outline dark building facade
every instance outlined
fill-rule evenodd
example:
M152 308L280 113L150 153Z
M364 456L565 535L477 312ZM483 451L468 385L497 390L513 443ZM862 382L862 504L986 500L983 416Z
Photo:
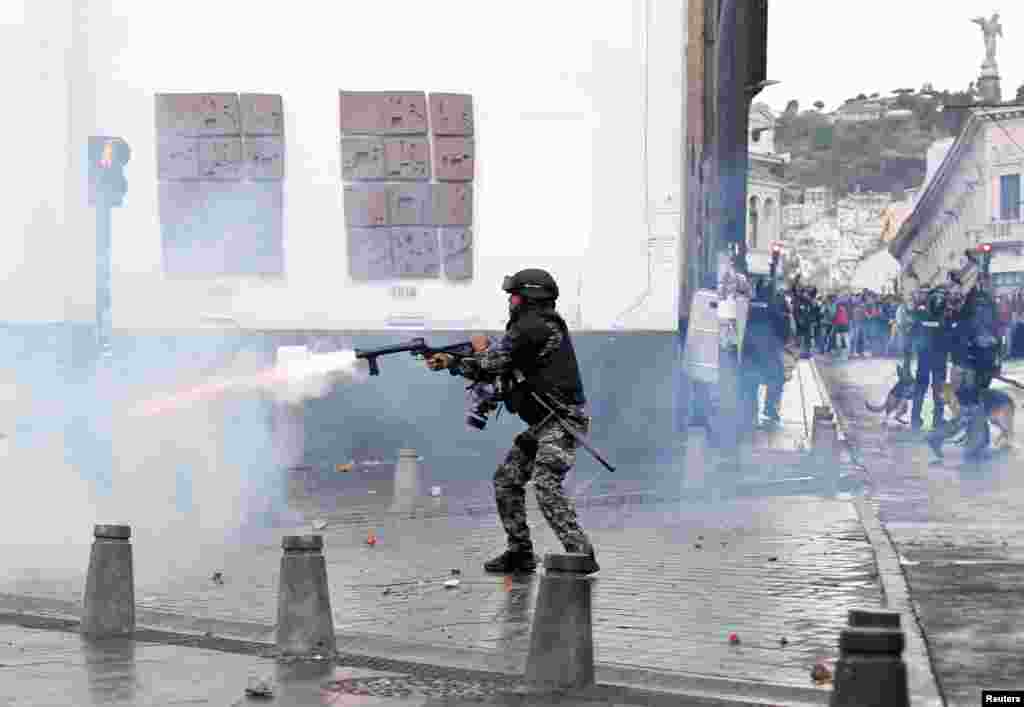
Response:
M688 197L684 220L685 254L680 293L680 331L684 337L693 293L710 277L716 278L720 253L745 256L749 113L753 99L767 84L767 0L690 0L688 10L688 36L686 54L688 82L685 191Z

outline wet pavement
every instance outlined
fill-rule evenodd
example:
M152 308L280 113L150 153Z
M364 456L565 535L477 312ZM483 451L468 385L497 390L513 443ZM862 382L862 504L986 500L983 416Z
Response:
M838 635L852 606L879 606L880 595L870 547L850 502L799 496L725 501L714 507L696 504L583 513L598 548L602 567L593 588L595 654L599 663L750 680L809 686L809 669L818 657L836 658ZM370 638L476 653L486 668L519 673L523 671L537 586L536 577L513 580L483 574L481 563L502 545L496 515L483 517L448 517L330 526L323 531L329 583L339 645L353 650ZM220 558L207 557L161 582L136 583L139 620L167 626L180 616L249 624L247 636L271 640L276 614L278 565L281 555L279 535L263 543L225 548ZM84 570L5 582L4 592L62 601L74 609L84 588ZM555 550L556 541L549 530L536 527L540 552ZM458 588L443 587L453 568L460 571ZM139 564L147 554L143 540L133 542ZM731 631L739 634L743 644L731 647L726 639ZM222 571L226 582L219 586L209 579L213 571ZM372 525L378 542L371 548L364 542Z
M850 464L810 469L797 451L807 443L811 378L799 369L784 395L782 428L758 434L754 446L742 449L745 465L723 471L699 431L662 466L656 492L640 482L600 479L573 476L567 485L577 499L581 518L596 544L602 568L593 586L594 643L599 682L648 685L703 681L709 694L716 685L742 681L769 695L769 685L788 687L811 703L826 704L831 687L813 684L809 672L817 659L836 660L839 634L852 607L880 607L882 594L873 552L850 494L859 483ZM428 664L517 675L523 672L538 578L507 579L483 574L481 563L504 546L487 481L446 485L440 498L423 497L423 483L399 483L392 467L380 467L345 488L317 485L297 477L288 496L295 524L255 525L232 537L204 535L187 513L156 528L133 524L138 626L273 643L281 535L322 533L339 650ZM64 546L8 544L12 561L0 581L0 610L52 616L77 616L84 586L91 526L84 526L74 555ZM528 507L538 553L560 550L529 493ZM40 553L58 555L70 560L39 562ZM400 497L399 488L417 489L412 498ZM460 585L447 589L443 583L456 575ZM735 631L741 642L731 646L727 636ZM223 585L210 579L219 570Z
M869 359L838 364L823 362L821 368L866 475L871 503L902 556L902 567L931 651L935 668L949 705L979 705L981 688L1024 688L1024 663L1020 659L1024 638L1020 619L1024 606L1024 484L1019 447L981 464L963 462L961 449L947 445L945 462L930 465L931 454L924 442L899 426L882 427L879 416L865 412L865 398L877 405L895 380L895 361ZM1004 366L1005 376L1024 380L1024 365L1011 363ZM1020 391L998 382L993 386L1008 391L1021 404L1024 400Z
M559 704L575 707L606 705L646 704L593 693L568 696L518 694L508 685L479 680L412 674L341 665L326 661L285 662L229 652L127 639L90 640L71 633L0 624L0 706L13 707L45 705L49 707L201 705L241 707L251 705L307 706L426 707L433 705L536 705ZM690 705L713 704L695 700L676 702Z

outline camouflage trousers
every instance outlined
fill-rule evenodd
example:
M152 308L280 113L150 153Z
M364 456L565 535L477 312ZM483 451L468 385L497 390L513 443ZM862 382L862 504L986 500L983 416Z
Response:
M587 552L590 546L589 540L580 526L573 501L564 494L563 480L576 461L576 440L555 420L550 420L517 436L515 443L494 475L495 496L498 512L507 536L509 551L531 552L533 548L526 516L525 497L525 486L532 478L540 511L567 552ZM589 426L589 418L569 420L575 427L585 434Z

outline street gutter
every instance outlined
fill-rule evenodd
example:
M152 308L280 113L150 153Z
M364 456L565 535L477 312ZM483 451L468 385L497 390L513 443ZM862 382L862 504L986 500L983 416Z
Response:
M595 667L597 684L590 688L569 693L573 697L665 707L761 707L784 704L799 707L828 705L832 690L828 687L801 687L680 673L655 671L633 666L598 663ZM514 693L524 692L521 664L526 657L427 644L369 635L337 634L339 652L335 660L341 665L414 675L495 683ZM133 638L140 642L173 645L269 658L277 657L273 639L274 627L251 623L200 618L143 610L137 612L137 626ZM78 633L80 608L75 602L0 593L0 623L17 625L27 628Z
M919 612L910 594L906 573L900 561L897 546L879 518L873 505L861 494L852 499L874 554L883 593L883 605L887 608L913 618L913 623L902 622L906 638L905 660L907 665L912 707L947 707L948 703L937 678L934 660ZM838 408L834 405L816 361L812 359L811 366L821 399L831 409L835 416L840 444L845 446L853 462L869 475L871 474L861 460L848 435L848 423ZM871 493L869 484L866 493Z

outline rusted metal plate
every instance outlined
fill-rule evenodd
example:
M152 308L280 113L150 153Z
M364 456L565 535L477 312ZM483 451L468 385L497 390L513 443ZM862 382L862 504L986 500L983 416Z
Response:
M198 137L202 123L201 94L183 93L185 94L156 94L154 98L156 125L159 137Z
M397 227L392 229L392 249L394 254L395 274L399 277L411 277L434 278L439 277L441 263L437 229L417 227Z
M431 225L431 184L409 184L407 185L388 185L388 221L390 225L400 226L411 225Z
M195 137L208 136L233 136L241 134L241 121L238 95L230 93L184 93L182 94L157 94L155 98L157 130L163 136Z
M197 138L173 136L159 137L157 145L157 160L158 180L169 180L198 179L199 175L198 142Z
M340 91L340 125L342 134L378 134L387 135L410 134L426 134L428 125L427 116L426 96L424 92Z
M341 144L342 160L342 176L345 181L364 180L376 180L383 179L385 175L384 145L382 139L376 137L361 136L342 138Z
M364 281L393 279L395 272L392 250L390 229L351 227L347 227L349 272L352 279Z
M474 173L474 145L473 138L459 137L434 137L434 151L435 173L438 180L443 181L472 181Z
M385 178L392 180L426 180L430 178L429 157L429 147L427 138L423 137L409 137L384 139Z
M345 185L343 194L344 198L345 224L352 226L388 226L388 193L386 185L368 184Z
M445 278L456 280L462 280L471 279L473 274L473 262L472 231L468 228L441 228L440 233Z
M443 93L432 93L429 97L429 101L431 121L431 132L436 135L455 136L471 136L474 132L474 126L472 96L467 94Z
M432 223L441 226L468 226L472 224L473 193L471 184L451 183L433 185L432 196Z
M241 94L240 99L243 132L247 135L262 136L284 136L283 115L283 102L280 94Z
M199 175L201 179L216 180L240 180L245 172L245 165L242 158L242 143L240 137L218 137L216 138L200 138L199 143Z
M249 179L258 180L279 180L284 178L284 142L282 137L275 136L253 137L247 136L244 141L244 148L245 174Z

